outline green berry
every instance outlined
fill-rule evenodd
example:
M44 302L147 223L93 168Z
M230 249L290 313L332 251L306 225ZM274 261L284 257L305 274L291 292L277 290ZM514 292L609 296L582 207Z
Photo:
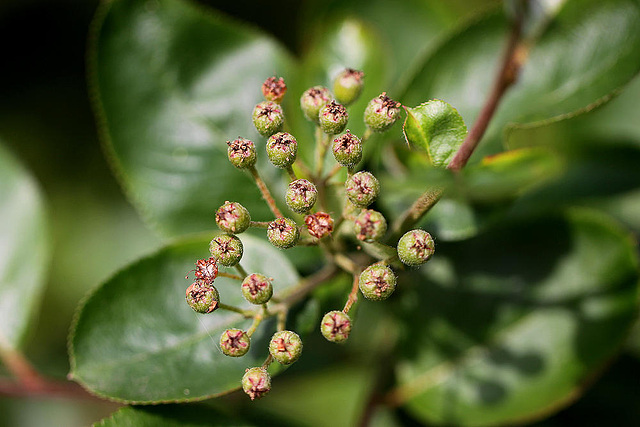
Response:
M303 345L300 337L295 332L286 330L282 331L276 332L271 339L269 346L269 352L275 360L284 365L288 365L294 363L301 355Z
M333 226L334 222L332 218L329 214L322 212L318 212L313 214L307 215L305 218L305 222L308 231L310 235L320 239L330 234L333 230Z
M318 115L319 125L323 132L327 134L338 134L344 130L348 121L348 114L345 107L335 101L331 101L320 108Z
M386 232L387 228L387 223L385 217L380 212L373 210L365 209L357 216L354 222L354 230L358 239L363 241L370 242L380 240Z
M287 87L282 77L278 78L274 77L268 77L261 87L263 95L267 101L272 101L280 104L287 90Z
M287 218L278 218L267 225L267 236L269 241L275 246L281 249L286 249L295 246L299 238L299 230L294 220Z
M351 202L358 207L368 207L378 196L380 188L378 180L370 172L360 171L349 177L345 183L346 194Z
M240 357L244 355L249 351L250 345L250 339L245 331L238 329L228 329L223 332L220 338L220 348L225 355L232 357Z
M349 68L344 70L335 78L333 86L333 91L337 100L343 105L347 106L355 102L361 93L364 85L363 81L364 73L360 71Z
M228 201L218 209L216 213L216 222L219 228L226 233L237 234L244 232L249 227L251 220L250 215L247 209L237 202L228 202Z
M242 169L253 167L255 164L257 159L255 145L251 140L239 137L238 139L231 141L227 141L228 149L228 157L231 163L236 167Z
M261 274L253 273L246 277L243 281L241 286L242 294L246 300L253 304L263 304L269 301L273 294L272 280Z
M317 199L318 192L315 185L306 179L297 179L289 184L286 194L286 203L291 210L297 213L304 213L310 210L314 205Z
M351 331L352 325L351 319L345 312L335 310L337 311L331 311L325 314L321 322L321 334L329 341L337 343L341 343L347 340Z
M267 137L277 132L281 131L284 121L284 116L282 108L280 105L272 101L263 101L255 106L252 117L254 126L262 136Z
M300 100L301 108L306 118L317 123L320 109L331 100L331 94L327 88L320 86L314 86L303 93Z
M267 155L269 159L274 166L284 169L292 165L296 159L297 153L297 141L291 134L284 132L279 132L269 137L266 146Z
M393 125L400 116L400 108L401 104L386 96L386 93L383 93L370 101L365 110L364 117L364 121L370 129L376 132L381 132L385 131Z
M215 238L210 242L209 249L211 254L219 264L229 267L234 266L239 262L243 254L243 245L239 238L233 235L224 234Z
M217 309L220 301L219 294L216 288L212 286L199 282L195 282L186 289L186 300L190 307L195 311L203 314L210 313Z
M433 254L435 250L434 240L428 232L420 229L416 229L408 232L403 235L398 242L397 248L398 256L402 263L409 266L417 266L427 262Z
M250 396L251 400L254 400L263 396L269 392L271 388L271 378L266 369L262 367L254 367L246 370L242 380L242 386L245 393Z
M360 139L356 136L352 134L347 129L347 132L333 141L333 153L336 160L340 165L347 167L353 167L361 161L362 157L362 144Z
M374 300L383 300L388 298L394 291L396 287L396 277L393 271L387 266L379 264L373 264L365 269L359 276L359 287L361 292L367 299Z

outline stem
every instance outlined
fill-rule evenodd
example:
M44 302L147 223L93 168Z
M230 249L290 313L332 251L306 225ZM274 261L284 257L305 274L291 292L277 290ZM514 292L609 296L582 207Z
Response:
M359 269L358 265L345 255L340 254L336 254L333 256L333 260L335 263L337 265L345 271L355 275Z
M353 278L353 283L351 291L347 299L343 312L346 314L348 314L353 305L358 299L359 281L359 274L354 273Z
M501 65L494 81L492 89L480 112L478 117L462 144L446 168L455 172L460 171L466 164L484 135L490 122L494 115L499 104L507 90L516 82L520 70L526 59L526 48L522 42L522 25L523 17L521 13L514 21L508 44L502 59ZM412 206L400 216L398 221L394 225L394 237L400 235L414 224L438 202L443 192L442 188L428 189L424 194L420 196Z
M242 281L244 278L240 276L233 274L219 271L217 275L220 277L224 277L229 278L236 280Z
M254 317L255 313L254 312L241 309L234 306L229 305L221 303L219 303L219 308L222 309L238 313L242 315L246 318L249 318Z
M235 265L236 270L241 274L239 275L243 278L242 280L248 276L248 274L244 268L239 263Z
M326 134L318 127L316 129L316 158L315 162L316 170L316 176L318 180L320 180L323 172L328 143L330 139L330 136Z
M268 227L270 223L269 221L251 221L250 223L250 227L260 228L264 229L268 228Z
M264 369L266 369L270 366L273 361L273 358L271 354L269 354L265 361L262 365L261 367Z
M284 308L278 312L278 314L277 331L281 331L285 330L286 326L286 320L288 312L288 308Z
M32 390L39 390L46 386L47 382L24 357L21 353L8 349L3 346L0 346L0 358L6 367L16 379L25 389Z
M256 168L252 166L249 170L254 178L258 187L262 194L263 198L266 202L273 214L278 218L283 217L282 213L279 210L274 200L265 183L261 178Z
M292 167L290 166L288 166L286 170L289 176L291 181L294 181L298 179Z
M298 285L290 290L289 291L286 296L282 297L282 305L289 307L297 302L318 286L325 281L330 279L336 275L338 271L335 265L327 265L322 269L307 278L300 281Z
M248 330L246 332L249 337L251 337L263 320L265 316L266 309L265 309L263 305L261 312L255 315L254 320L252 324Z

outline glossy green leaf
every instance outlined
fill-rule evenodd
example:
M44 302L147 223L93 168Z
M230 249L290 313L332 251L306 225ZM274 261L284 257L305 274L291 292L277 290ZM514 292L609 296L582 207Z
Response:
M421 104L415 108L405 107L407 115L404 123L403 130L406 140L409 145L426 151L432 166L446 166L451 160L467 135L467 129L463 119L451 105L441 100L432 100Z
M471 426L509 425L544 416L573 400L580 394L586 381L616 354L636 316L638 305L638 263L634 245L626 233L605 217L577 210L558 217L508 224L470 240L453 244L439 243L435 256L419 273L426 281L415 286L416 280L404 280L405 293L400 301L402 314L410 324L404 344L405 360L399 364L398 377L401 385L396 396L414 416L431 424Z
M509 122L528 123L560 116L580 109L599 100L629 82L640 69L640 6L635 0L568 0L527 51L527 58L516 85L511 88L499 106L485 137L488 141L479 146L479 153L497 152L500 148L498 143L503 129ZM451 37L425 62L400 100L405 104L411 105L432 97L443 99L457 108L467 123L473 123L490 90L509 33L508 26L502 13L486 17Z
M228 161L226 141L242 136L253 139L264 164L264 140L253 128L251 116L254 105L262 99L260 88L266 78L275 74L288 76L289 57L274 41L252 29L180 0L117 0L104 3L97 16L92 37L90 63L94 105L100 124L106 149L115 170L129 196L146 218L166 234L173 235L214 228L213 213L226 200L238 201L248 208L258 221L270 215L249 175L235 169ZM280 175L273 167L265 174Z
M44 284L44 277L49 257L49 238L45 208L38 185L30 174L4 146L0 145L0 349L5 352L19 348L39 305Z
M242 421L224 414L217 410L201 406L159 405L161 406L143 407L125 407L120 409L109 417L94 424L94 427L199 427L208 425L241 427L246 426L254 426L255 424Z
M248 328L252 321L236 313L220 309L208 315L195 314L185 301L185 290L191 282L185 278L197 259L208 257L208 237L173 244L121 271L93 292L80 309L74 325L70 343L71 377L95 394L119 401L145 403L197 400L226 393L239 387L244 370L248 367L261 365L267 355L267 345L274 325L263 324L252 338L252 347L248 354L240 358L225 357L218 348L220 335L227 328ZM275 296L297 283L298 275L283 253L262 240L246 235L241 235L245 250L242 264L248 272L259 272L273 278ZM242 298L239 281L218 276L215 283L220 293L222 303L250 309L256 309Z

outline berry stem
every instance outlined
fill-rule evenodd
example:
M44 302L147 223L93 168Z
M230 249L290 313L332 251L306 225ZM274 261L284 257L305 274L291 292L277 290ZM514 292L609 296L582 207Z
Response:
M282 331L286 329L286 321L288 312L288 308L284 307L278 312L277 331Z
M288 290L288 291L285 295L281 297L281 304L287 307L290 307L302 299L315 288L326 281L334 277L339 272L335 265L329 264L317 272L303 279L294 287Z
M217 275L220 277L224 277L236 280L242 281L244 278L240 276L233 274L219 271Z
M246 318L250 318L254 317L255 313L253 311L245 310L229 305L221 303L218 304L219 308L222 309L238 313L242 315Z
M266 310L264 306L262 306L262 310L257 314L254 317L253 323L247 331L247 336L251 337L261 323L265 317L266 313Z
M290 166L288 166L286 170L288 174L291 181L294 181L298 179L292 167Z
M328 144L330 139L330 135L325 134L320 127L316 127L316 156L315 161L316 171L315 175L318 182L321 178L324 167L324 163L326 155L327 149Z
M267 369L271 364L273 362L273 358L271 354L269 354L265 361L261 366L263 369Z
M283 217L282 213L279 210L269 190L265 183L261 178L256 168L252 166L249 170L254 178L258 187L262 194L263 198L266 202L273 214L278 218Z
M333 255L333 260L335 264L345 271L352 274L356 274L359 269L358 265L348 257L340 253Z
M359 280L359 270L353 274L353 283L352 288L348 296L343 312L346 314L348 314L354 304L358 300Z
M258 228L267 229L270 223L269 221L251 221L250 223L250 227Z
M239 275L243 278L242 280L244 280L244 278L248 276L248 274L244 268L239 263L235 265L236 270L241 274Z

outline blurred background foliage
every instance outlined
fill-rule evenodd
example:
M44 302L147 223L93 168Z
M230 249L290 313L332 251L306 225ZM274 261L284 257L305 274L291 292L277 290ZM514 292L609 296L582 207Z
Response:
M85 58L89 25L99 3L92 0L4 0L0 5L0 35L4 60L0 72L0 140L34 177L44 197L51 248L42 302L34 327L24 341L26 355L42 373L62 380L69 370L66 340L74 310L84 294L129 262L160 246L163 239L145 226L115 180L101 150L87 92ZM633 80L622 94L601 108L572 119L530 129L513 129L508 140L515 147L535 131L536 138L575 151L577 142L585 145L581 159L562 186L574 186L578 193L588 181L592 190L583 196L576 194L576 204L606 210L637 235L640 231L640 180L636 167L640 145L640 79ZM269 3L246 0L230 1L209 0L199 2L257 26L278 38L294 55L302 55L327 20L338 15L355 15L375 26L394 14L396 20L414 20L401 28L379 28L392 45L406 30L417 28L416 44L396 53L410 67L418 52L427 51L449 32L479 12L500 2L486 0L330 1L275 0ZM322 368L316 372L295 366L280 379L269 400L256 405L257 411L287 413L292 420L304 418L309 425L347 425L362 403L350 398L350 406L336 413L336 424L329 424L324 416L342 395L363 396L371 381L365 367ZM640 327L635 328L621 354L578 402L536 425L544 426L595 425L640 425L640 386ZM38 398L30 399L0 398L0 426L85 425L105 417L119 406L109 403ZM412 425L417 422L402 412L398 418L385 413L377 414L375 425L403 424ZM298 404L299 390L312 388L316 391L306 403ZM341 393L325 400L317 398L326 390L340 389ZM390 81L400 74L392 68Z

